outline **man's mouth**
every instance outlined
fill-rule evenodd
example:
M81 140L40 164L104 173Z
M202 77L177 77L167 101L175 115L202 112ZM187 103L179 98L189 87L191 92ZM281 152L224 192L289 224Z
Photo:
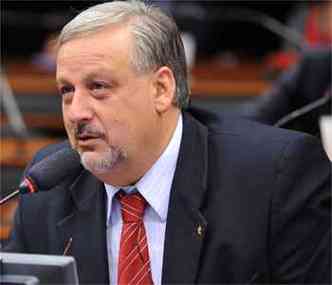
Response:
M77 144L78 146L83 147L88 147L88 148L95 144L97 140L101 139L102 137L101 135L91 134L81 134L76 136Z
M77 125L74 129L74 135L76 142L76 143L79 146L91 148L90 147L95 144L98 139L102 139L105 137L103 133L95 128L86 124L81 123Z
M78 134L80 135L76 135L76 139L79 140L84 141L94 139L100 138L100 135L92 134Z

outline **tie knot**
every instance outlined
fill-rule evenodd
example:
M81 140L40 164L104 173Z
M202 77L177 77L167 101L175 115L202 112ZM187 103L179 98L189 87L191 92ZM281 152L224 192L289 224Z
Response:
M116 196L121 206L121 211L123 222L124 223L137 223L142 221L146 204L147 204L144 198L138 193L126 194L122 191L119 191Z

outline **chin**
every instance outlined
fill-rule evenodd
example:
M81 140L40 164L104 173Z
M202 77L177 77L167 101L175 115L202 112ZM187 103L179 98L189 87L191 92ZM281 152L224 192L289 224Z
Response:
M109 148L109 149L102 152L90 151L79 151L81 158L81 162L84 167L91 172L97 174L106 174L113 170L118 164L126 158L123 152L118 149L113 148Z

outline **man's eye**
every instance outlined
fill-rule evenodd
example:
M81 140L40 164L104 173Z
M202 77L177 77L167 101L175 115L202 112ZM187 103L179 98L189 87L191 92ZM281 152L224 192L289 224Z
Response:
M59 88L59 91L61 95L65 95L69 93L74 91L74 88L70 86L63 86Z
M101 90L107 88L107 85L105 83L101 82L93 82L91 85L91 89L94 90Z

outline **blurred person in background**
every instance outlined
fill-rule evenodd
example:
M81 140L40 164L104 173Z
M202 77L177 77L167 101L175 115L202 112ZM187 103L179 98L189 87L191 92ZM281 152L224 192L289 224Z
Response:
M56 44L57 38L59 34L58 32L54 32L56 33L52 33L48 34L43 44L41 51L37 53L32 56L31 63L37 67L42 71L47 72L54 73L56 69Z
M246 109L246 116L262 123L273 125L286 116L295 111L315 102L325 96L331 97L331 49L327 48L325 49L311 49L304 52L299 63L286 72L274 83L272 88ZM294 121L291 128L309 133L319 137L319 119L322 115L331 114L331 104L328 100L327 103L299 117Z
M272 53L266 58L266 62L270 69L274 71L274 73L287 70L286 69L290 68L300 60L301 56L301 50L297 49L301 46L303 50L319 48L317 49L331 49L332 45L332 1L310 0L312 1L300 2L295 5L289 14L286 23L286 25L297 33L302 38L298 46L296 46L288 40L283 43L281 50L275 53Z
M289 26L299 32L303 35L303 46L305 47L302 52L294 51L289 44L284 46L284 50L273 57L274 65L283 68L289 67L273 85L272 89L267 92L245 111L246 116L259 122L283 127L305 132L315 136L320 137L320 132L319 121L322 116L331 114L331 71L332 25L332 1L311 1L304 4L299 3L288 21ZM296 61L295 65L289 66ZM323 99L324 95L327 100Z
M290 15L288 21L288 25L303 35L304 43L305 41L306 46L311 48L316 47L322 47L331 46L332 38L332 1L323 1L316 0L312 1L309 1L304 4L298 4Z

